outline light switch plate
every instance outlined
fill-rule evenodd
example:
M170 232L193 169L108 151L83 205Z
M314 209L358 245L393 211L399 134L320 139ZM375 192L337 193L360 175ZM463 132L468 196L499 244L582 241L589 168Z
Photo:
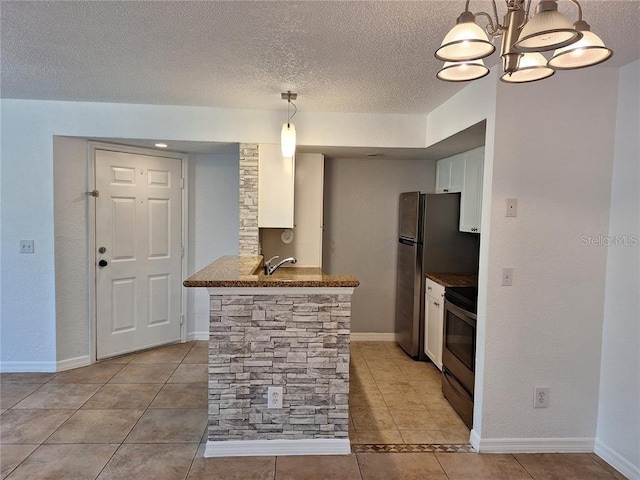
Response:
M502 271L502 286L512 286L513 284L513 268L503 268Z
M506 198L506 217L516 217L517 215L517 199L512 198L508 198L507 200Z

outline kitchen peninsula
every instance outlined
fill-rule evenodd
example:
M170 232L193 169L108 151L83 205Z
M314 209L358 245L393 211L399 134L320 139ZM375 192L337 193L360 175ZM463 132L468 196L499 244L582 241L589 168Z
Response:
M318 268L283 267L271 275L262 273L263 256L227 256L219 259L187 279L184 287L208 287L210 298L208 439L204 456L235 456L325 454L349 454L348 421L349 364L349 342L352 293L359 283L353 276L326 275ZM281 404L281 408L268 408L268 387L282 387L282 397L277 388L272 388L270 400Z

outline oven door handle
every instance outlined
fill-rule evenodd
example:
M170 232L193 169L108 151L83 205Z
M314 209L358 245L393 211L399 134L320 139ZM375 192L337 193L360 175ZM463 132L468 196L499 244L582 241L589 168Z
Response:
M452 388L455 393L459 396L466 399L473 401L473 397L464 389L452 375L445 371L443 374L446 380ZM461 388L464 391L460 391Z
M445 308L452 311L458 317L466 323L475 328L477 320L477 315L473 313L463 309L458 306L450 301L448 301L445 296ZM472 319L472 322L468 321Z

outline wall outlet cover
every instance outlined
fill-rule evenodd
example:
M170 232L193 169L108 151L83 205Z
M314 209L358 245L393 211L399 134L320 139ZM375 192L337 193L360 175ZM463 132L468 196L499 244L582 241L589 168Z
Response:
M268 401L267 408L282 408L283 398L283 387L279 386L272 386L268 388Z
M536 387L534 390L534 408L547 408L549 401L549 387Z

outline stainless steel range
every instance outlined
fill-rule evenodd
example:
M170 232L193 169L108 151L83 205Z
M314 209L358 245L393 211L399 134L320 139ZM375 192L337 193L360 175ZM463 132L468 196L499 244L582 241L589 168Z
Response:
M443 375L442 389L445 397L457 412L468 427L473 428L473 408L475 373L475 369L477 310L477 287L450 287L445 290L444 338L442 359L443 365L442 371Z

